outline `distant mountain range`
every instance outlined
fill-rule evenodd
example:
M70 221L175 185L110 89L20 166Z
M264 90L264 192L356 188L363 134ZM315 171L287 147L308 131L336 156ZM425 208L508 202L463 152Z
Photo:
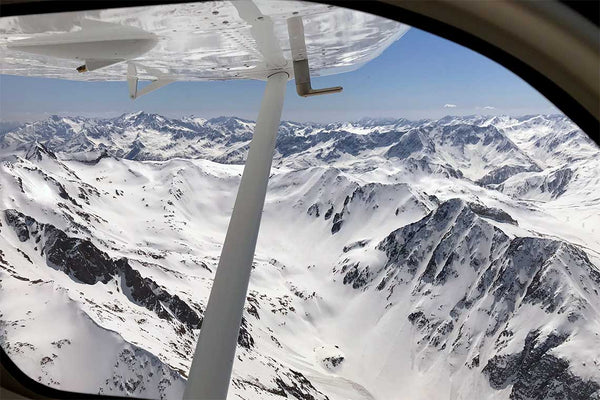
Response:
M489 400L600 399L600 148L569 120L560 114L517 117L495 116L446 117L438 120L373 119L329 124L285 122L281 123L230 390L231 399L365 400L382 399L485 399ZM7 128L0 138L0 344L25 372L40 382L67 390L168 399L181 397L255 122L232 117L171 119L141 112L108 119L53 116L45 120Z

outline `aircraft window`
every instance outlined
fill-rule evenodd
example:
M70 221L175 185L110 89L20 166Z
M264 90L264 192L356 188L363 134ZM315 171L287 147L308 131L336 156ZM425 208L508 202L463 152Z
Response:
M40 384L71 392L159 399L182 398L248 153L265 84L287 88L237 346L228 399L352 399L428 398L533 399L561 398L586 399L600 395L600 148L581 129L518 77L478 54L426 32L368 14L319 4L264 1L242 3L212 2L0 18L1 73L0 78L0 346L21 371ZM299 88L293 80L271 81L278 73L309 79ZM315 95L313 85L336 93L308 99L295 94ZM267 87L265 116L277 106ZM103 56L73 59L90 49Z

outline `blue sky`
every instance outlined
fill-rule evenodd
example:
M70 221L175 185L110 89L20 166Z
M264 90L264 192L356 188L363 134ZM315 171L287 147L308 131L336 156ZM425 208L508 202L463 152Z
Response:
M283 116L286 120L326 122L374 117L437 118L447 115L498 114L520 115L538 113L557 113L557 109L535 90L511 72L485 57L452 42L413 28L402 38L389 47L382 55L356 71L333 76L313 79L313 87L342 85L345 89L341 94L304 98L296 95L293 81L288 84ZM30 78L0 75L0 120L7 121L15 120L20 121L45 118L48 114L97 116L102 117L116 116L125 112L142 110L173 117L192 115L207 117L230 115L251 119L256 118L265 82L255 81L196 82L176 82L134 101L129 100L126 82L79 82L39 78Z

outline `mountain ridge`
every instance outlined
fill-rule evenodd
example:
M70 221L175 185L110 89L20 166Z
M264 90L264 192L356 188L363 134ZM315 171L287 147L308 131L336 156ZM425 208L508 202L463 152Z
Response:
M600 338L600 242L595 230L600 202L597 193L598 149L569 121L560 116L496 117L468 116L429 121L386 120L331 124L282 123L239 337L230 395L246 399L355 400L395 398L399 391L414 399L446 399L449 392L465 398L539 400L552 396L581 400L600 396ZM253 122L229 117L212 121L195 117L177 120L135 112L105 122L53 116L45 127L12 131L0 141L0 344L32 378L64 389L159 398L175 398L181 396L235 196ZM91 361L75 357L79 352L97 364L96 375L77 381L61 371L70 363L85 371ZM107 344L104 355L85 348L95 341ZM544 139L560 141L551 147L535 145ZM166 160L150 160L143 158L161 152ZM172 156L193 153L199 158ZM73 322L53 325L52 320Z

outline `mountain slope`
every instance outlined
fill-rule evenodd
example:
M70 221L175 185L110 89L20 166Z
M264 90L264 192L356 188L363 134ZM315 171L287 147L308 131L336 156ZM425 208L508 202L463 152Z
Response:
M570 131L577 129L562 116L529 117L450 117L435 121L371 120L326 125L285 122L281 124L275 164L270 181L235 361L229 397L247 399L385 399L403 396L412 399L587 399L600 397L600 271L600 238L594 229L599 217L597 149ZM32 378L64 389L159 398L178 398L183 390L240 177L253 123L235 118L177 120L137 112L109 120L58 117L9 133L0 142L0 344ZM556 157L531 150L545 137L566 141ZM91 373L74 381L71 366Z

